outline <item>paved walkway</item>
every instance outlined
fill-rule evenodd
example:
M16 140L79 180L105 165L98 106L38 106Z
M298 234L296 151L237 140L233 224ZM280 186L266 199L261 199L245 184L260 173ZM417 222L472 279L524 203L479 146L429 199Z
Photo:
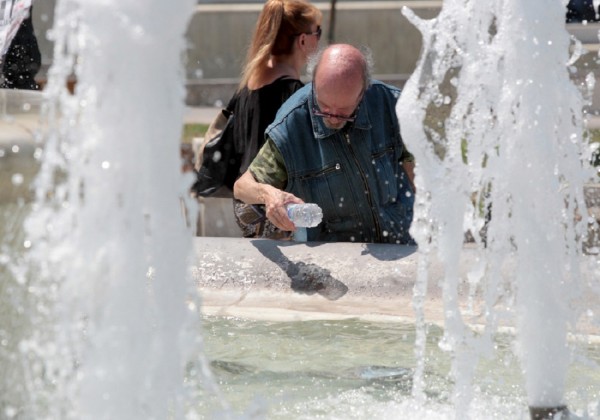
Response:
M184 123L189 124L193 123L210 124L217 114L221 108L211 107L187 107L184 116Z

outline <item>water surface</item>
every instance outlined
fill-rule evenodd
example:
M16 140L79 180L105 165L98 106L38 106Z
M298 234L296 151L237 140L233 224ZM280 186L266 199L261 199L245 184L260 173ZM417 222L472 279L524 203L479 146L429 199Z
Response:
M235 412L256 413L274 419L343 418L347 419L384 418L455 418L450 401L453 385L449 380L450 356L437 347L443 331L435 326L429 326L426 353L426 404L420 407L411 396L413 370L415 366L414 346L415 330L413 324L367 322L362 320L273 322L257 321L234 318L205 317L203 334L206 354L223 395ZM471 414L473 418L494 418L505 419L528 418L527 403L520 366L513 347L514 338L507 334L499 336L496 342L496 351L491 359L482 359L477 369L475 399ZM572 411L583 414L595 409L595 418L600 397L600 347L579 345L569 372L566 401ZM214 400L203 407L207 410L216 409Z

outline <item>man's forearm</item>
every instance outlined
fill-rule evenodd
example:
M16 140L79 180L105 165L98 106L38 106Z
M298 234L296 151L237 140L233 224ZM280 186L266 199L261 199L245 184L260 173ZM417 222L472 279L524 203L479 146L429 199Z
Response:
M303 201L292 194L288 193L268 184L258 183L250 171L246 171L234 184L234 197L248 204L264 204L267 216L272 223L279 228L286 231L294 231L295 227L288 217L286 207L287 203L302 203Z
M265 204L263 188L265 184L262 184L256 181L250 171L246 171L235 183L233 192L235 198L249 204Z

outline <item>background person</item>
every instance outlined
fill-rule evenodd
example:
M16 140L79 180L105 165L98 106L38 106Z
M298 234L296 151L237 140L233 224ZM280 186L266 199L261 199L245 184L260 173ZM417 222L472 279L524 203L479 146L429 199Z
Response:
M40 88L34 79L39 70L41 65L41 55L35 34L32 19L32 7L29 7L28 14L21 22L19 27L7 50L5 55L1 57L2 80L0 84L0 88L37 90ZM10 25L16 12L15 1L11 0L4 0L0 2L0 18L4 24Z
M267 141L247 171L234 185L234 196L247 203L265 204L267 215L274 225L285 231L295 231L295 226L287 216L286 205L290 203L312 202L319 205L323 212L323 221L319 226L307 229L307 240L312 241L340 241L414 244L408 232L412 220L414 199L413 176L414 163L411 155L406 150L402 141L395 106L400 94L400 89L370 79L370 59L350 44L331 45L316 57L312 83L299 90L282 106L275 120L266 131Z
M240 85L238 90L228 105L235 115L234 134L235 143L232 147L235 163L227 169L235 171L233 181L243 174L264 143L264 133L267 126L274 120L277 110L292 94L303 86L300 77L301 70L306 64L309 56L316 51L321 34L321 25L322 13L315 6L305 0L267 0L257 22L242 74ZM288 232L281 232L267 220L263 206L249 205L234 199L234 215L245 237L269 237L276 238L288 235ZM200 175L192 189L198 196L206 196L206 178ZM206 148L204 159L215 159Z
M567 5L566 22L569 23L593 22L598 21L600 17L597 13L593 0L570 0Z

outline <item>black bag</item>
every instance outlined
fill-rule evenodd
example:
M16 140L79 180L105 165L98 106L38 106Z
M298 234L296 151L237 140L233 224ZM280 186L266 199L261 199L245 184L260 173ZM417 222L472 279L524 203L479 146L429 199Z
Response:
M198 196L204 197L208 196L232 198L233 185L238 177L241 161L235 149L234 134L234 125L235 117L230 104L226 109L222 109L210 125L205 135L203 144L199 150L195 171L198 178L192 187L192 191Z

